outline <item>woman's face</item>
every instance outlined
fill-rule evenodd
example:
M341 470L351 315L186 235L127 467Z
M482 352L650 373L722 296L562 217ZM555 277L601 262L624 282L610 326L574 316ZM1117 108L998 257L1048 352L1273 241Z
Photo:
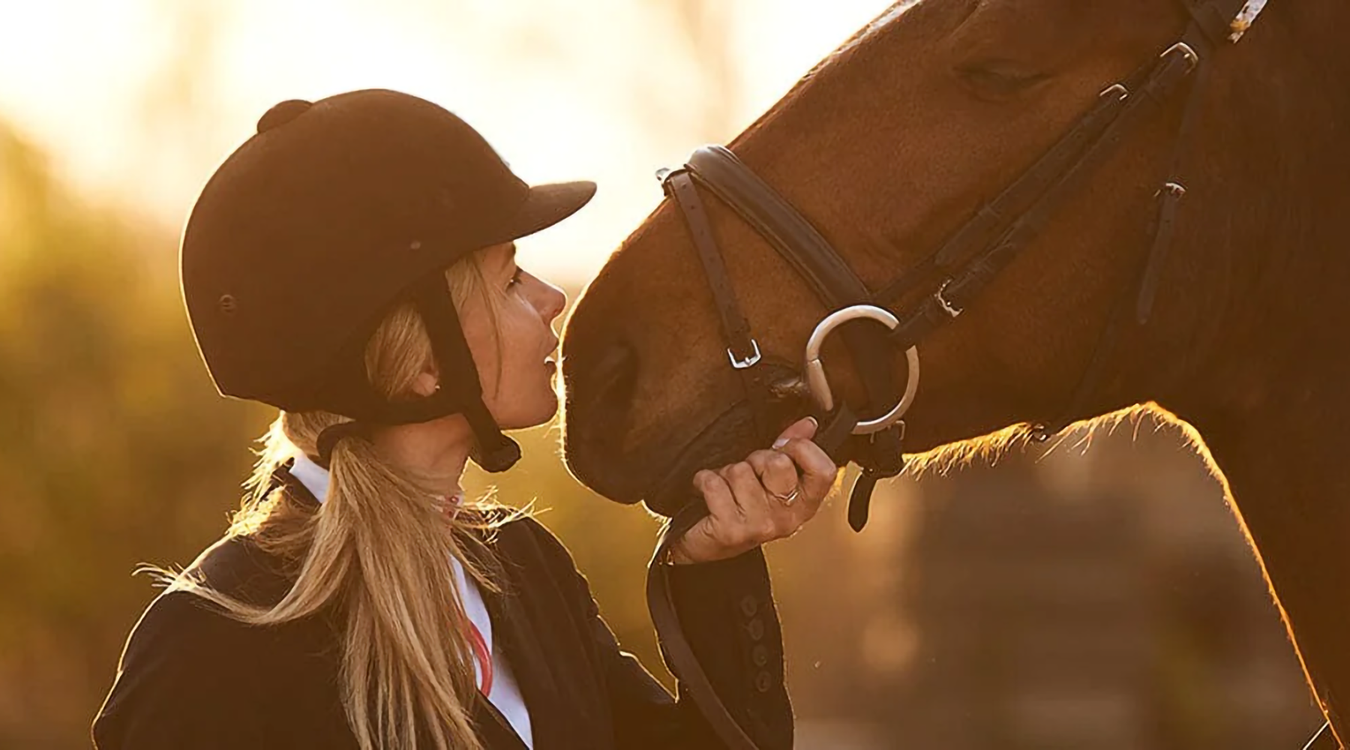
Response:
M566 296L560 289L520 269L516 262L514 243L508 243L487 249L481 257L481 266L488 293L500 299L495 322L487 300L480 295L471 295L460 315L466 339L476 364L483 389L484 402L502 429L517 429L541 424L552 418L558 409L558 398L553 380L557 373L556 352L559 340L551 325L566 307Z

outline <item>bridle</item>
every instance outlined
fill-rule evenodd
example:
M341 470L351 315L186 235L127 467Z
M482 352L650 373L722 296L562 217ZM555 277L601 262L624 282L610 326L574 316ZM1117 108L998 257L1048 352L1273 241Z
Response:
M785 199L721 145L698 148L682 168L657 173L668 196L680 208L709 283L727 344L728 363L739 376L760 438L771 435L770 406L789 397L811 397L822 425L815 439L838 463L856 462L862 470L850 494L848 521L857 532L866 524L871 493L877 480L898 475L903 469L904 415L916 399L919 376L918 344L939 327L959 317L978 295L1042 233L1060 205L1102 165L1128 134L1191 82L1172 150L1168 176L1158 192L1152 244L1137 273L1136 283L1116 303L1063 414L1033 427L1032 438L1043 441L1063 428L1082 411L1099 387L1110 356L1129 319L1142 326L1150 319L1160 278L1173 243L1178 211L1186 189L1176 176L1197 129L1199 104L1213 55L1223 46L1237 42L1266 5L1266 0L1179 0L1192 18L1178 41L1127 79L1102 91L1094 105L1033 165L964 224L942 246L878 291L872 292L823 236ZM698 188L726 204L788 262L830 312L809 336L801 377L776 380L766 372L760 347L738 301ZM653 508L669 516L648 569L647 602L669 665L725 746L738 750L755 750L755 745L723 706L680 629L667 578L670 547L708 513L700 499L689 497L679 509ZM863 386L866 401L857 412L834 397L819 356L825 341L837 331L844 340ZM1327 723L1304 750L1328 750L1338 745ZM890 368L898 352L904 352L908 375L900 393ZM917 298L919 303L897 315L884 305ZM846 326L852 321L870 321L882 325Z

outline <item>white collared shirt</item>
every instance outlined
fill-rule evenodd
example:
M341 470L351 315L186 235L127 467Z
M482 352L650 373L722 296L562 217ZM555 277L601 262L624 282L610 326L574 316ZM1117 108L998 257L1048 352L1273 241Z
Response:
M529 713L516 680L500 650L494 644L491 619L481 594L475 582L468 578L459 559L452 559L453 571L460 599L469 619L482 635L487 649L492 654L493 680L488 699L503 716L528 748L533 748L532 731ZM330 479L328 471L302 454L295 459L290 471L313 495L321 504L326 499ZM480 664L474 659L475 681L481 684L482 677Z

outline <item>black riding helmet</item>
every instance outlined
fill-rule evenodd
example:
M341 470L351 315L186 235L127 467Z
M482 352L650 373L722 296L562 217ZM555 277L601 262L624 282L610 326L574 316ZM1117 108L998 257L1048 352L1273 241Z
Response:
M443 272L458 260L479 249L529 235L563 220L594 196L595 183L579 182L530 186L518 179L480 134L447 110L417 97L386 90L362 90L311 102L293 100L277 104L260 119L256 133L225 160L203 189L186 226L181 249L181 278L184 298L199 350L221 395L260 401L288 411L326 410L355 420L320 435L320 457L326 461L335 441L369 426L417 423L456 413L465 414L478 440L473 459L488 471L503 471L519 460L519 447L502 433L483 402L479 380ZM391 403L376 392L366 377L363 349L387 311L403 300L414 301L427 329L440 376L440 389L429 397Z

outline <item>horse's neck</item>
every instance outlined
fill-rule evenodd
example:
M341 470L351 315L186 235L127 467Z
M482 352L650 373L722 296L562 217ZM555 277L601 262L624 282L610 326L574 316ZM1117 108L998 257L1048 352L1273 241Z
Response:
M1205 207L1192 241L1204 261L1192 270L1190 295L1211 297L1200 323L1208 327L1211 353L1178 390L1160 401L1198 429L1255 544L1318 693L1329 702L1343 740L1350 720L1350 650L1344 643L1350 608L1350 479L1344 432L1350 424L1350 354L1343 345L1350 327L1350 253L1344 252L1344 228L1350 209L1350 92L1341 82L1350 74L1350 56L1338 38L1350 21L1350 3L1285 0L1257 23L1270 23L1271 54L1261 54L1261 67L1244 71L1253 97L1251 119L1235 118L1238 138L1210 152L1225 152L1227 185L1216 185L1217 199ZM1205 283L1206 271L1223 280Z
M1289 370L1284 379L1251 384L1245 408L1180 414L1199 429L1215 465L1219 468L1248 535L1254 543L1316 690L1330 704L1343 738L1350 719L1350 651L1345 642L1350 615L1350 483L1343 433L1350 419L1350 402L1344 380L1330 384L1331 373L1306 373L1301 377Z
M1202 332L1207 365L1193 373L1203 380L1239 375L1261 377L1269 359L1294 360L1298 369L1325 368L1326 363L1303 365L1302 360L1321 356L1317 350L1342 338L1329 333L1350 328L1350 306L1342 303L1350 290L1350 253L1345 252L1345 226L1350 214L1350 89L1342 82L1350 77L1350 53L1320 25L1340 16L1339 35L1350 22L1350 2L1298 3L1283 0L1257 22L1271 26L1252 30L1246 58L1215 61L1215 96L1204 141L1194 144L1182 179L1199 187L1182 213L1189 237L1188 261L1178 260L1177 287L1184 296L1197 298L1192 319L1181 322ZM1310 333L1324 335L1322 344Z

